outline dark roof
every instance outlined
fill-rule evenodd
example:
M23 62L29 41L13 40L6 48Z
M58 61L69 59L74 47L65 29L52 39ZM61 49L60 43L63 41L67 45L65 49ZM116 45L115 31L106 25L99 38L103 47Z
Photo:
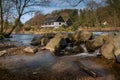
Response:
M65 22L61 16L56 16L54 17L47 18L42 22L44 23L57 22Z
M72 23L71 19L68 19L66 22L68 26L72 25Z

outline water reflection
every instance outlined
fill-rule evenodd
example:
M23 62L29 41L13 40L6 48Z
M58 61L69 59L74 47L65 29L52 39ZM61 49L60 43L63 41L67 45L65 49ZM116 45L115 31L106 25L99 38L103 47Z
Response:
M32 39L33 39L34 35L35 34L13 34L12 36L14 37L9 39L17 45L20 45L29 46Z
M45 67L49 66L56 62L57 58L56 60L56 57L49 52L45 52L47 51L43 52L39 52L34 55L20 55L8 56L1 58L0 59L0 63L2 63L3 67L6 67L8 69L12 69L27 68L32 68ZM10 64L11 63L13 64Z

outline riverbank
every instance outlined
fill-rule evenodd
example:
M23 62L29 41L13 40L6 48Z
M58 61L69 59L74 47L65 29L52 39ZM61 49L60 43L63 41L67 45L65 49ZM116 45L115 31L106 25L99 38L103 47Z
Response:
M103 28L97 27L99 28L94 27L96 28L92 27L94 28L88 27L86 28L80 28L77 30L84 30L88 31L101 32L105 32L118 31L116 32L120 31L120 27L111 27Z
M66 32L74 32L72 29L68 28L56 29L58 30L54 29L48 29L50 28L46 29L39 29L36 31L31 30L29 31L23 31L17 32L13 32L13 34L39 34L52 33ZM117 32L120 31L120 27L116 27L102 28L99 27L97 28L92 27L94 28L88 27L83 27L85 28L81 27L77 29L77 30L81 31L85 31L98 32L109 32L113 31Z

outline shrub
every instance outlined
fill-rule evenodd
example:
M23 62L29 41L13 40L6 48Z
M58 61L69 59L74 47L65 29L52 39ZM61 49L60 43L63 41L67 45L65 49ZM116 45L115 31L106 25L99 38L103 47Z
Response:
M31 29L30 25L29 27L25 27L26 32L27 31L30 31Z

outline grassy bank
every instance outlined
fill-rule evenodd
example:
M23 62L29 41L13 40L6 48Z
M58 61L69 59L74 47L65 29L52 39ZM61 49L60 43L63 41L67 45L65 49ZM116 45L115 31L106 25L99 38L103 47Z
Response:
M64 28L60 27L62 28L52 29L48 28L44 28L36 30L22 31L17 32L13 32L14 34L18 33L19 34L38 34L51 33L65 32L73 32L78 30L82 31L80 30L93 31L103 32L116 31L120 31L120 27L108 27L104 28L96 27L98 28L94 27L79 27L79 28L75 30L70 27L68 28Z

